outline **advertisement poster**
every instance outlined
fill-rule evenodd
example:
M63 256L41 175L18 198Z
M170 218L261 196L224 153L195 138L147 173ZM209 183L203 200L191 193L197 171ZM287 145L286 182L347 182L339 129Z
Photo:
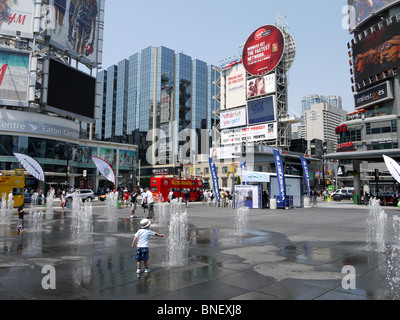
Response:
M50 44L62 50L67 50L74 55L87 60L99 64L102 59L97 57L97 50L102 51L101 45L103 36L99 25L104 21L104 0L88 0L84 1L72 0L54 0L54 19L51 25L52 29L51 39Z
M246 70L248 72L252 75L259 76L264 75L274 70L281 60L285 51L285 41L284 36L281 30L275 26L271 25L267 25L256 29L248 39L243 50L243 63Z
M262 209L262 186L260 185L235 185L234 188L233 192L234 200L233 198L234 208L238 207L237 206L237 201L243 197L244 201L244 206L251 209Z
M103 159L112 166L115 167L117 158L116 160L117 153L116 155L116 150L108 148L100 148L100 153L99 157Z
M248 80L247 83L247 99L252 98L260 96L267 94L271 94L276 92L276 75L277 74L273 73L265 76L261 76L255 79Z
M397 22L383 29L379 30L362 40L353 45L352 49L353 51L353 59L355 82L359 83L367 78L391 69L394 69L400 66L400 22Z
M226 112L221 112L220 117L220 125L221 129L226 129L236 127L246 126L247 125L246 116L246 110L245 108L242 108L238 109Z
M33 24L34 0L8 0L6 1L2 0L0 3L0 34L4 35L8 35L15 36L18 31L21 37L29 38L33 38Z
M27 102L29 67L29 54L11 51L0 51L0 103L6 105L10 104L14 105L23 102Z
M245 81L246 73L242 63L240 63L222 71L223 76L221 78L221 105L223 108L226 107L226 109L234 108L246 105L246 79Z
M252 142L256 142L268 140L273 140L277 138L277 125L276 121L271 123L265 124L243 128L232 129L222 130L221 133L221 144L224 145L231 144L229 145L236 144L240 144L247 141L248 143Z

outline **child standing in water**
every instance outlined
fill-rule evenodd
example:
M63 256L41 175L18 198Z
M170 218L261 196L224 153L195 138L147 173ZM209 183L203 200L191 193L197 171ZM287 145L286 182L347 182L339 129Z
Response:
M149 219L144 219L140 221L141 229L136 233L132 243L132 247L133 249L137 240L136 256L137 264L137 275L144 271L141 268L141 261L145 262L144 263L145 269L145 273L147 274L151 271L149 268L149 240L150 236L164 237L164 235L155 232L149 229L151 222Z
M18 208L18 218L17 229L17 233L18 235L23 233L24 225L24 215L29 213L24 211L24 206L22 205L21 204Z

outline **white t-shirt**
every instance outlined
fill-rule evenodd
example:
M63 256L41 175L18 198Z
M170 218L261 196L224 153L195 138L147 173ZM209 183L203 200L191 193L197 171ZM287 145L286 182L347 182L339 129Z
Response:
M149 204L154 202L153 196L153 193L149 190L146 192L147 202Z
M137 247L140 248L145 248L149 247L149 240L150 236L154 236L155 234L155 232L149 229L139 229L135 235L135 236L137 239Z

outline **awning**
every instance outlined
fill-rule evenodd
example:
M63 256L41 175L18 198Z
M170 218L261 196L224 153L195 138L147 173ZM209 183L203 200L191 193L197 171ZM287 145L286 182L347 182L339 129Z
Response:
M247 171L243 171L242 174L242 178L243 182L259 182L263 183L266 182L270 182L270 179L271 175L275 175L277 174L259 172Z

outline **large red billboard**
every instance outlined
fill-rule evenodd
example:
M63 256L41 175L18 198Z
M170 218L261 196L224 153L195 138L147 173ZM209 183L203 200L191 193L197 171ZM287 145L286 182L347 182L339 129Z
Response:
M243 51L243 65L248 73L258 76L263 75L275 69L281 60L284 53L285 45L285 41L283 33L280 29L272 25L267 25L261 27L254 31L245 44Z

